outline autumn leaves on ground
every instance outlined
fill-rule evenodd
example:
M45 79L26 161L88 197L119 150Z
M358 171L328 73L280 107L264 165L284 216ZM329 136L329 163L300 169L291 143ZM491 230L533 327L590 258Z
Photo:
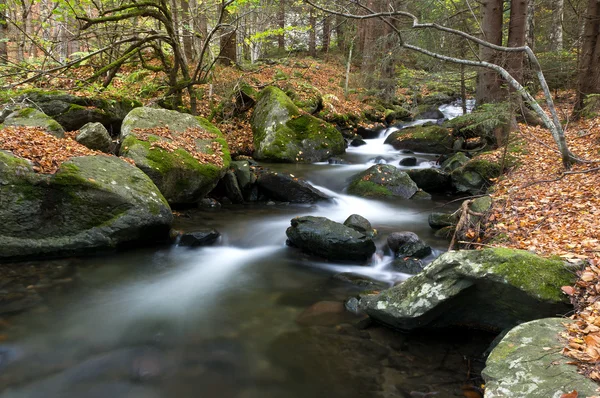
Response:
M521 124L509 137L511 165L490 190L495 204L487 219L487 228L481 246L504 246L532 251L543 256L559 256L569 263L588 265L579 274L579 280L575 287L563 286L563 291L572 298L576 310L575 321L564 334L570 341L564 352L580 364L583 371L595 380L600 381L600 305L600 293L600 222L600 171L596 162L600 162L600 117L567 123L567 141L573 153L589 162L574 165L571 171L565 172L550 133L546 129ZM226 88L242 76L259 88L273 84L282 86L290 85L301 97L305 80L327 97L326 107L339 114L360 114L363 104L360 100L360 91L346 96L340 82L344 81L344 67L340 63L304 60L292 66L265 67L253 72L244 73L234 68L218 68L215 73L212 86L203 88L210 93L200 105L200 114L205 117L216 116L213 120L225 135L232 155L240 154L249 155L253 151L252 134L247 117L232 119L211 114L214 105L225 99L216 94L226 92ZM0 146L33 161L40 172L52 173L70 156L86 155L91 151L72 140L73 134L68 132L66 140L51 137L34 128L7 128L0 134ZM71 87L71 79L45 82L54 88L67 89L77 94L82 94ZM133 84L126 88L130 94L142 89L143 82L138 85ZM570 102L563 102L563 118L568 119ZM486 156L507 157L502 148ZM277 81L278 72L290 77L284 81ZM113 86L118 90L120 86L118 78ZM204 163L212 159L199 158Z

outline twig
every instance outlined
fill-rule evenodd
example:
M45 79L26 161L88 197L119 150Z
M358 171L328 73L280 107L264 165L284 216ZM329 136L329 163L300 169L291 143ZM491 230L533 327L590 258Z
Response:
M563 172L560 176L554 179L546 180L540 180L534 181L523 186L518 189L523 189L537 184L544 183L549 183L558 181L565 177L565 176L575 174L581 174L588 173L600 170L600 166L595 168L578 171L567 171Z

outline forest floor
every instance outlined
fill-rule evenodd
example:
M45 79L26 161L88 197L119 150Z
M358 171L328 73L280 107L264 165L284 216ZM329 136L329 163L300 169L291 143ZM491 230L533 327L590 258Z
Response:
M543 128L521 125L511 135L511 156L519 165L509 169L490 190L495 203L488 217L486 232L480 246L501 246L527 250L543 256L557 256L574 265L586 265L579 273L576 286L565 286L562 291L571 297L576 312L570 317L576 321L567 327L564 335L569 341L564 351L583 372L596 381L600 381L600 167L600 117L568 123L566 131L569 147L579 157L592 163L575 164L570 171L565 171L550 133ZM200 116L215 116L211 110L218 103L228 99L221 94L228 92L243 78L259 88L272 84L282 87L289 86L302 95L307 82L328 98L326 105L337 113L359 113L364 109L367 96L363 89L345 93L343 87L345 76L344 65L337 61L331 62L304 59L291 61L287 64L264 66L250 72L232 68L217 68L210 86L203 87L206 99L200 102ZM251 154L253 150L249 117L231 119L218 117L213 120L225 135L233 154ZM115 78L114 87L102 95L117 95L122 92L151 104L155 98L142 94L158 79L153 73L136 76L134 69ZM47 79L42 89L63 89L79 95L90 95L89 89L83 92L75 87L75 83L86 77L84 72L78 76ZM574 99L564 92L560 104L562 116L566 119ZM503 157L501 149L486 156ZM427 84L422 84L422 91L427 92ZM282 71L288 78L280 79ZM401 88L397 94L406 95Z

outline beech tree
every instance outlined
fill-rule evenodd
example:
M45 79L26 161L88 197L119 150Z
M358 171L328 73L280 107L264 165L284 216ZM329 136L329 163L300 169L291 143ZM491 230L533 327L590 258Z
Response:
M578 116L585 106L585 101L588 95L600 92L600 0L588 0L587 9L585 15L584 29L581 52L579 60L579 75L577 89L577 98L574 110L574 115Z
M309 0L305 1L316 8L329 13L359 20L363 20L377 18L389 27L397 36L401 47L424 54L439 60L472 67L483 68L497 73L534 111L541 119L550 132L559 150L564 167L568 169L575 162L580 160L571 153L566 143L564 132L556 111L551 94L537 58L531 49L527 46L509 47L500 45L456 29L451 28L435 23L422 23L416 15L406 11L398 11L392 8L385 12L377 12L364 5L358 4L369 13L360 15L325 8ZM534 72L543 91L547 106L551 116L548 116L528 90L504 67L497 63L484 60L459 58L447 55L412 44L406 40L402 31L388 20L393 17L407 18L412 22L411 30L434 30L454 35L485 48L507 54L525 54ZM598 0L590 0L590 1L598 4Z

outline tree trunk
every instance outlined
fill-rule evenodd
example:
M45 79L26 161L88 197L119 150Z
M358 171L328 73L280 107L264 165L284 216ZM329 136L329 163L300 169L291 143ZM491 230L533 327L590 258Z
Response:
M335 32L337 40L337 48L343 53L345 53L348 47L347 28L348 20L341 16L337 15L335 17Z
M536 0L530 0L527 9L527 16L526 39L526 43L533 51L535 44L535 4Z
M278 28L281 29L281 33L277 37L278 49L283 52L285 51L285 36L284 32L285 26L285 13L286 9L285 4L285 0L279 0L279 6L277 16Z
M220 41L220 51L219 62L223 65L237 64L237 50L236 29L231 26L224 26ZM224 16L223 23L227 24L231 22L232 16L229 10L225 8L224 12Z
M562 51L563 47L563 28L564 4L564 0L552 0L552 22L550 34L550 51Z
M483 39L492 44L501 45L502 41L502 26L503 4L503 0L481 0L482 19ZM501 101L504 97L501 87L502 80L498 74L491 70L487 69L481 69L478 73L477 91L476 96L478 104ZM498 54L493 50L487 47L480 45L480 59L489 63L498 64L499 58Z
M508 47L520 47L525 45L526 35L527 6L528 0L512 0L511 3L510 17L508 37ZM523 52L517 52L515 53L509 53L507 61L507 70L519 83L523 83Z
M8 61L8 24L7 24L5 7L6 3L5 0L0 0L0 64L6 64Z
M322 33L322 52L326 54L329 50L330 41L331 33L331 23L330 16L326 15L323 20Z
M587 10L585 15L584 30L578 73L578 85L577 98L574 110L574 116L578 116L585 104L584 102L588 94L600 93L600 69L598 66L600 62L600 0L588 0Z
M309 55L312 57L316 57L316 15L315 11L312 7L310 8L309 17L310 30L309 33Z
M188 62L195 62L196 58L194 49L193 36L193 28L191 29L189 28L194 26L190 9L190 4L189 0L181 0L181 5L182 35L183 47L185 56Z

